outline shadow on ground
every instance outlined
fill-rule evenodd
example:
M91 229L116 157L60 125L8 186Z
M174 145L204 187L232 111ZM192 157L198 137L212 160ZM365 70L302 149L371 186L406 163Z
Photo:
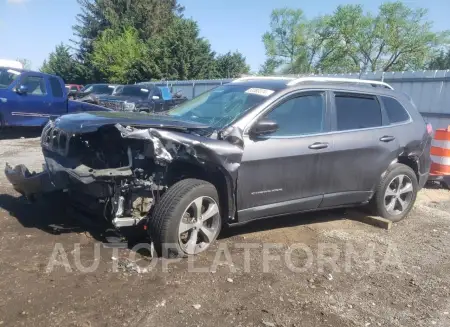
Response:
M7 211L18 220L20 224L27 228L36 228L51 234L74 233L87 232L93 236L96 241L105 242L107 237L111 237L108 230L111 226L103 223L99 223L92 224L83 217L77 215L67 210L67 206L64 205L64 200L56 195L44 201L40 200L30 204L24 197L17 197L7 194L0 194L0 207ZM219 239L225 239L252 233L283 228L340 220L348 218L345 209L338 209L334 210L324 211L282 216L257 220L241 226L233 226L222 230ZM125 231L123 236L128 238L128 246L131 248L137 243L146 241L146 236L141 229L133 228L133 231Z
M26 228L36 228L51 234L76 233L83 232L89 232L95 238L100 241L104 241L104 237L99 229L84 223L68 214L67 208L64 204L64 199L57 195L52 195L51 199L43 201L38 201L31 203L24 197L17 197L7 194L0 194L0 207L9 212L9 214L17 219L20 224Z
M6 128L0 129L0 139L4 139L2 140L8 139L8 140L24 138L35 138L40 136L42 131L42 128L32 127L16 127L12 128Z
M445 189L450 190L450 183L446 183L446 181L428 181L425 185L424 187L428 189Z
M256 220L248 223L244 225L232 226L223 230L218 239L226 239L235 236L248 234L252 233L289 227L293 227L331 221L341 220L347 218L345 215L347 209L335 209L335 210L308 212L310 213L303 213L288 215Z

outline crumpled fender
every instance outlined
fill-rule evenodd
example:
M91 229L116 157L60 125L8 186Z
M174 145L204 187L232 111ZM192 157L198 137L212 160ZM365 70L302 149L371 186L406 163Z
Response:
M233 127L222 136L227 140L212 138L207 138L193 134L188 134L180 132L168 130L162 130L153 128L143 129L137 129L116 124L115 127L120 131L123 138L129 138L147 140L153 142L155 159L161 164L167 164L176 159L185 159L189 161L194 161L201 166L212 165L218 168L224 174L227 181L228 198L230 199L229 208L229 216L233 216L236 205L234 196L237 185L238 169L240 166L243 154L242 130Z
M154 146L155 158L162 163L169 163L178 157L188 155L196 159L200 164L211 163L224 168L227 173L236 181L237 177L237 171L241 163L243 152L243 148L237 145L221 140L211 138L207 138L193 134L188 134L176 131L153 129L155 128L144 129L126 128L119 124L115 124L116 128L121 132L122 137L127 138L150 140ZM184 148L179 148L180 144Z

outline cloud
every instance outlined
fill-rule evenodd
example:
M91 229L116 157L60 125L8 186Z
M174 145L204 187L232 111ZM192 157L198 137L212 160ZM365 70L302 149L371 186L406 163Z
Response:
M25 4L23 3L28 2L28 0L5 0L8 2L6 3L13 4Z

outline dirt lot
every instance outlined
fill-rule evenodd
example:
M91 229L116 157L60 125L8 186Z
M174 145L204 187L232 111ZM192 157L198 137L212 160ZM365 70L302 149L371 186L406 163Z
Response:
M347 212L317 213L276 218L225 231L214 247L193 261L164 262L139 255L128 249L113 249L105 247L87 231L52 207L38 204L28 204L9 186L2 173L0 179L0 325L7 326L296 326L450 326L450 192L442 189L426 189L421 192L414 210L406 220L396 224L388 231L349 219L356 214L352 211ZM39 171L42 161L37 138L0 141L0 163L24 163ZM62 264L66 253L67 266L56 265L50 270L52 254ZM52 224L67 226L63 234L53 233ZM78 267L94 264L99 266L91 272L82 272ZM243 245L256 247L245 254Z

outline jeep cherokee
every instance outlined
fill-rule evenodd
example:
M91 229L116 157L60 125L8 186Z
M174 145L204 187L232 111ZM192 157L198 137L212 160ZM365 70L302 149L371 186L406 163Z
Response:
M41 140L45 163L45 172L31 174L23 164L12 168L7 164L5 171L7 177L17 191L29 198L41 193L65 192L71 205L84 214L109 222L119 231L122 227L141 226L147 229L158 254L169 257L201 253L216 239L222 226L245 223L257 219L315 210L366 205L376 214L392 221L398 221L407 215L415 202L417 192L426 182L430 165L431 132L409 97L395 91L385 82L324 78L276 78L246 77L213 89L163 114L148 115L120 112L94 112L65 115L49 123L43 130ZM165 252L164 244L172 244Z

